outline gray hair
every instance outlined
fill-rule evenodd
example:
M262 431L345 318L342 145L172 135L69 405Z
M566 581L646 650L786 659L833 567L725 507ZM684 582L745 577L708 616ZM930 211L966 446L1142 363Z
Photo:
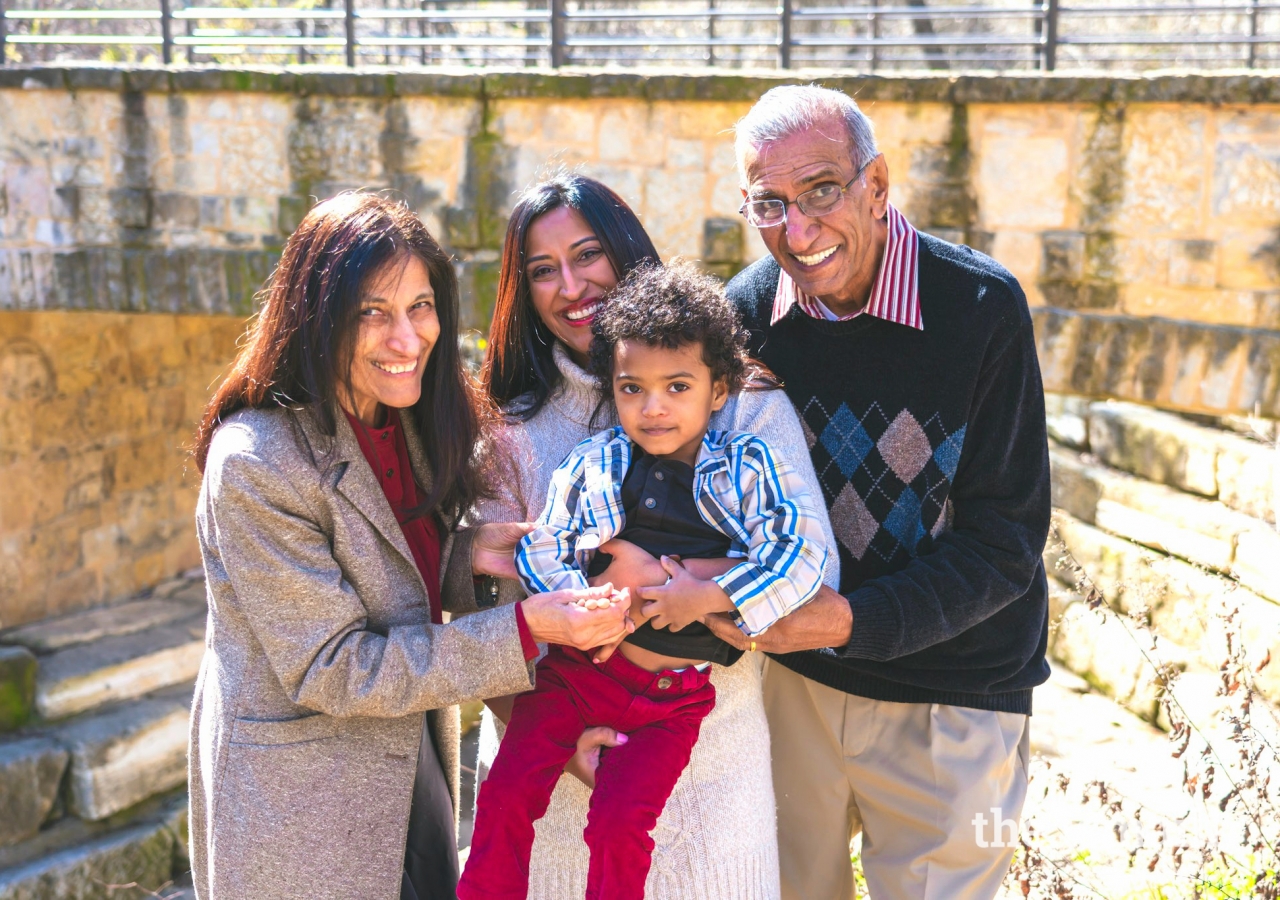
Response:
M853 147L853 161L859 170L878 155L872 123L853 100L843 92L814 85L784 85L768 90L734 127L736 154L740 168L745 151L749 148L758 148L835 120L842 122Z

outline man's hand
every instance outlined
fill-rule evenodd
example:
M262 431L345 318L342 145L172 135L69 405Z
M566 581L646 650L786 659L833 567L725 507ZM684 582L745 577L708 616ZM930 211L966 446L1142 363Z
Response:
M780 619L765 632L753 639L744 634L726 615L709 615L703 620L716 636L738 649L747 650L753 649L770 653L787 653L831 647L837 649L846 645L851 637L853 625L852 613L847 599L834 590L824 585L813 599L799 609Z
M489 523L479 527L472 541L471 561L473 575L488 575L500 578L516 579L517 575L514 558L517 545L522 538L532 530L533 524L525 522L510 523Z
M673 631L679 631L693 622L702 620L713 613L723 613L733 610L732 600L715 581L698 579L673 557L663 556L660 561L664 572L671 577L665 585L641 588L638 595L647 602L643 606L643 613L655 628L669 628Z

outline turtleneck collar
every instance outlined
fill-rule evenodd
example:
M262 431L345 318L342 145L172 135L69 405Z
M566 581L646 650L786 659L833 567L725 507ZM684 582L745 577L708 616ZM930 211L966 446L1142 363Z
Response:
M553 347L553 358L562 376L562 382L556 393L550 400L565 417L578 424L587 426L599 400L597 379L587 371L573 361L563 344L557 341Z

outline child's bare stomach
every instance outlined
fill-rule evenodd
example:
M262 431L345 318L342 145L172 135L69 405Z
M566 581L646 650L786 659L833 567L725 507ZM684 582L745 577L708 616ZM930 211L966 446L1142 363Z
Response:
M705 663L707 660L681 658L664 655L642 648L628 642L623 642L617 650L629 661L641 668L655 673L667 670L681 669Z

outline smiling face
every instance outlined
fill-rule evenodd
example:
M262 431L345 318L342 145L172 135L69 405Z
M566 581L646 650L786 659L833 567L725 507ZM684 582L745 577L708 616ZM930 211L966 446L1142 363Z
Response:
M432 349L439 337L440 325L436 310L434 293L427 268L417 257L409 256L394 261L372 276L362 298L358 329L343 407L370 427L379 427L385 407L404 409L416 405L421 395L423 375Z
M844 186L857 172L852 143L841 121L832 120L819 126L759 147L748 147L739 162L747 180L743 199L755 200L775 198L787 201L786 220L783 224L758 230L766 247L804 293L817 297L834 312L843 316L858 311L866 304L878 271L886 238L885 218L888 204L888 172L882 155L876 158L848 188L838 208L819 217L805 216L794 202L799 194L824 185Z
M525 245L525 273L534 307L538 315L558 340L565 344L574 360L585 367L592 338L591 324L597 308L607 293L617 285L618 277L596 234L577 211L569 207L561 206L539 217L528 229Z
M692 466L696 461L700 444L707 430L712 413L723 407L728 395L724 380L713 380L711 370L703 360L701 344L689 344L670 349L624 339L615 346L613 393L621 425L629 437L647 452L656 457L682 461Z

